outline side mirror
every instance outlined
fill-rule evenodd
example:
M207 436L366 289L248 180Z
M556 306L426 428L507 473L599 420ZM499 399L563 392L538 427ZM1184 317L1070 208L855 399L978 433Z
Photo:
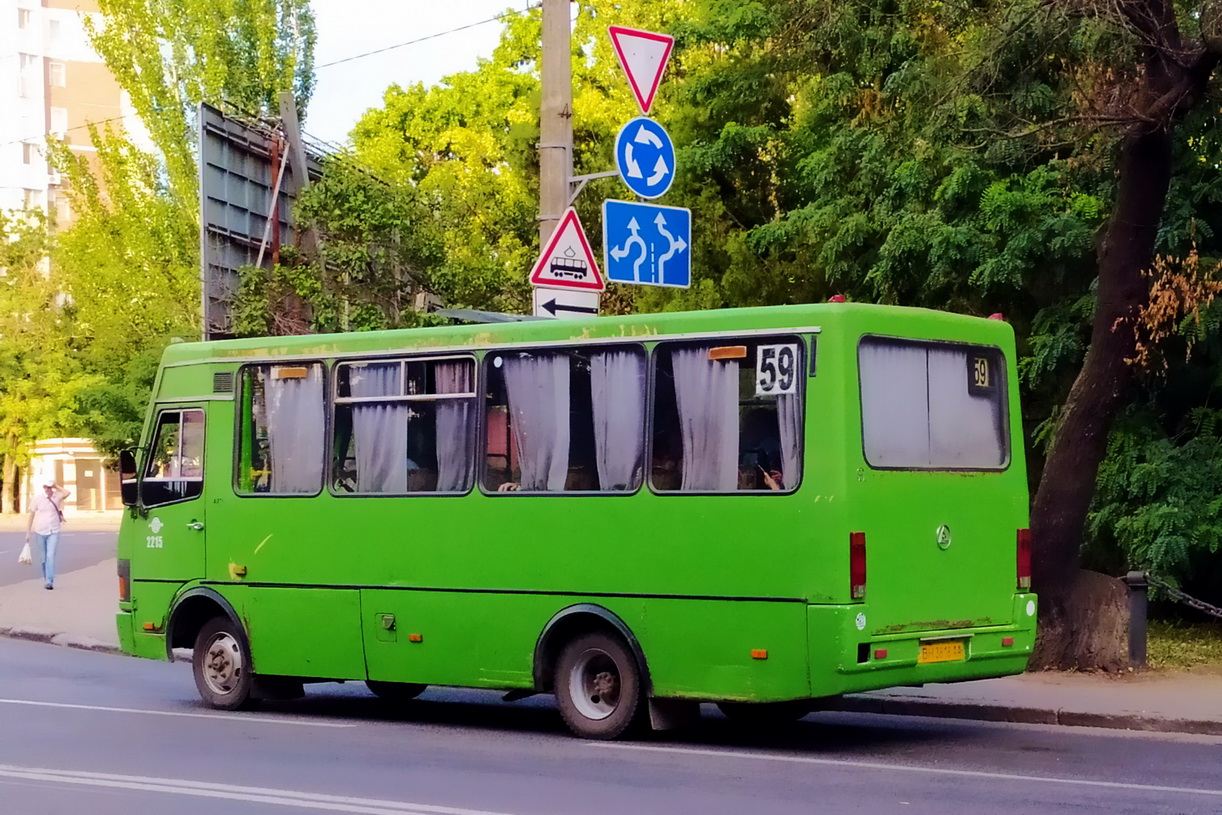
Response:
M134 451L130 449L121 450L119 459L120 467L120 480L122 503L127 507L137 507L139 500L138 470Z

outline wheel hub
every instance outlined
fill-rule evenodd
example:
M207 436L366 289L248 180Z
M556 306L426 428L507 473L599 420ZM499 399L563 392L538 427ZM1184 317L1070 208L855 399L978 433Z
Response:
M569 676L570 698L583 716L595 720L605 719L615 713L620 701L621 680L617 666L611 656L600 649L591 649L582 654L574 663Z
M226 694L232 692L237 684L242 672L241 654L236 640L228 635L222 635L213 640L208 649L204 662L204 677L210 689L216 694Z

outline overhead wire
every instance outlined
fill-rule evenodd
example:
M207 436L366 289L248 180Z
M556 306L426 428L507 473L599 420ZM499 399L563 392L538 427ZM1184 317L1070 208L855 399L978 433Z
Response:
M417 44L444 36L523 14L540 7L540 3L533 3L523 9L503 12L495 16L479 21L467 24L404 42L388 46L315 66L315 70L326 68L408 46Z

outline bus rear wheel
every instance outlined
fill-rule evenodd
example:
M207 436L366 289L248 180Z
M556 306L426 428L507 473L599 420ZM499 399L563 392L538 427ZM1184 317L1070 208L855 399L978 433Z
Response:
M367 680L365 683L367 687L374 695L383 700L394 703L400 703L412 700L419 696L428 686L424 684L394 682L374 680Z
M226 617L214 617L203 626L196 638L192 659L193 673L198 692L203 700L211 707L223 710L235 710L254 706L255 701L251 694L253 683L249 646L242 628Z
M717 702L718 709L729 719L739 724L764 726L781 724L798 720L813 710L815 706L811 700L802 699L777 702L749 703L737 702Z
M636 729L643 724L646 711L640 669L634 656L619 638L603 633L591 633L576 638L565 646L558 659L554 679L554 690L562 717L573 733L582 738L610 740Z

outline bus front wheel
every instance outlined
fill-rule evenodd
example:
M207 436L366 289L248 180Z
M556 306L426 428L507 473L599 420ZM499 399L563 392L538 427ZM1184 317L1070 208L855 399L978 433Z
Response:
M196 639L192 659L194 679L201 698L211 707L224 710L235 710L254 706L254 700L251 695L253 679L249 649L245 635L240 627L226 617L214 617L202 627Z
M565 646L558 658L554 680L554 690L562 717L571 730L579 737L593 739L614 739L643 724L646 711L643 695L641 673L634 656L619 638L603 633L591 633L576 638Z

